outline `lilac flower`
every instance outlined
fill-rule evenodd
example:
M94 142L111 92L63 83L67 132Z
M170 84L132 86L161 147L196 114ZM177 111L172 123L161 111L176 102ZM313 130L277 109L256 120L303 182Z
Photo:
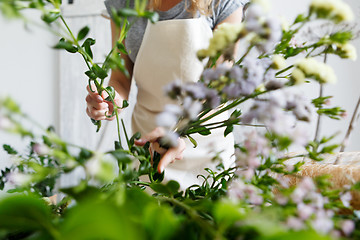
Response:
M178 120L178 116L171 112L166 111L162 112L156 116L156 120L157 126L163 127L166 128L170 128L168 129L175 127L176 124Z
M349 236L355 229L355 223L353 221L349 220L344 220L341 224L341 229L343 233L347 236Z
M48 146L44 144L36 143L33 146L33 151L40 156L43 156L49 154L50 150Z
M302 220L306 220L315 212L315 208L309 205L307 205L303 203L300 203L297 205L298 215Z
M286 224L290 229L297 230L297 231L303 229L304 229L305 226L303 221L293 216L292 216L288 218Z
M161 139L161 143L163 146L172 147L176 147L178 145L179 135L176 133L172 131L167 131L163 137Z
M255 33L255 37L253 37L252 42L256 44L257 47L260 51L267 52L274 48L275 44L280 41L282 34L281 22L276 18L271 17L265 14L262 9L258 4L253 4L248 8L245 20L245 27L247 31L251 33Z
M322 216L318 216L310 223L312 223L312 227L318 232L323 234L327 234L328 233L333 229L334 225L334 224L331 218L328 217L324 215Z
M235 65L230 69L229 74L230 78L233 79L237 82L239 82L243 79L244 71L240 66L236 65Z
M183 107L187 117L191 120L195 120L200 112L201 112L203 108L202 103L198 102L200 101L195 101L191 98L189 97L185 97L183 101Z
M171 83L167 85L164 87L164 91L171 99L175 99L180 95L181 95L182 88L182 84L180 80L176 80Z
M219 106L221 102L221 100L220 96L219 96L217 91L213 89L207 89L206 92L206 103L208 106L209 107L213 109Z
M344 206L348 208L350 207L350 203L352 199L352 197L351 192L346 192L346 193L341 195L340 198Z
M248 200L250 204L257 205L261 205L263 202L263 198L261 195L261 190L257 188L253 185L249 185L238 179L233 181L232 181L229 187L229 190L228 194L229 198L236 201L240 199L241 200Z
M191 97L194 99L204 99L206 96L206 88L203 83L195 83L191 84L187 84L183 86L183 91L186 93L184 94Z

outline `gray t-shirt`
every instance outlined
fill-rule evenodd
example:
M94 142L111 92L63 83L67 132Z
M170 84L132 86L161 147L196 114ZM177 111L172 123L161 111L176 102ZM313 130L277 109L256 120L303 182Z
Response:
M206 17L206 19L211 29L215 29L216 25L224 20L236 10L241 6L242 6L249 2L249 0L214 0L211 7L212 11L211 15ZM147 20L144 18L139 18L133 25L129 31L127 37L125 41L125 45L129 54L130 59L135 62L137 54L139 50L147 24ZM193 14L186 10L187 3L186 5L185 1L187 0L182 0L182 1L169 10L167 11L159 11L159 21L165 20L178 19L185 19L194 18ZM122 8L126 6L126 0L105 0L105 5L110 15L111 15L111 8L118 9ZM133 7L134 0L130 0L130 7ZM199 12L196 17L200 17ZM133 19L130 18L130 23Z

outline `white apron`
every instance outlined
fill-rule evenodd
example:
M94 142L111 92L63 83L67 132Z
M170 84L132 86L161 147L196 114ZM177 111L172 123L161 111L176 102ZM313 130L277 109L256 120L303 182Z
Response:
M142 136L153 130L156 126L156 115L163 111L165 104L172 102L164 93L164 86L176 80L180 80L183 82L195 82L199 79L204 67L202 62L197 59L196 52L200 49L207 47L212 36L212 32L205 19L201 17L192 19L180 19L161 21L154 24L148 22L144 37L135 62L133 76L138 89L137 100L133 113L132 120L132 128L133 132L140 132ZM223 158L225 167L229 167L233 153L233 137L230 133L225 139L223 135L224 129L211 130L211 135L205 137L198 134L192 135L198 141L198 147L194 149L191 142L185 138L186 148L183 159L169 165L165 169L165 177L164 181L175 180L179 182L182 190L191 185L202 183L202 179L196 177L200 174L208 175L203 169L208 167L214 169L217 164L211 161L214 152L224 151L219 155ZM225 119L228 115L225 113L219 116L213 121L220 121Z

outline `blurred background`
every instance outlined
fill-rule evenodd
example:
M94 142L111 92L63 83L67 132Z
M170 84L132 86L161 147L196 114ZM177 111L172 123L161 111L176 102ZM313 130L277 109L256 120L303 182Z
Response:
M115 123L105 124L101 133L95 133L95 128L91 123L85 112L86 106L85 102L87 79L83 73L86 69L85 64L79 56L51 49L57 42L59 38L46 31L31 24L26 25L18 20L6 20L0 16L0 27L1 31L0 46L0 96L10 96L19 103L23 111L45 127L54 126L56 130L65 140L82 146L104 150L112 149L116 128ZM349 124L350 118L360 94L360 61L342 60L332 55L328 61L337 74L338 82L334 85L325 86L325 95L334 96L331 103L345 108L349 116L339 121L324 119L321 131L321 135L328 135L336 132L340 132L336 140L341 141ZM105 8L102 0L77 0L69 1L63 0L65 16L70 26L75 32L85 25L91 26L90 37L96 38L97 42L95 46L94 55L98 61L103 61L105 55L110 49L111 44L110 35L110 21L101 15ZM288 21L292 22L296 14L307 11L310 0L297 1L279 0L270 0L272 4L272 12ZM25 145L19 138L0 132L0 145L9 144L21 151ZM353 132L346 151L360 151L360 125ZM343 0L351 5L358 23L360 14L360 0ZM0 152L0 169L9 164L9 158L1 147ZM310 97L316 96L319 90L313 87L309 88L304 87L304 93ZM29 11L28 17L35 22L39 22L39 15ZM356 47L359 56L360 39L356 39L353 43ZM123 116L128 122L131 108ZM241 135L241 129L236 133Z

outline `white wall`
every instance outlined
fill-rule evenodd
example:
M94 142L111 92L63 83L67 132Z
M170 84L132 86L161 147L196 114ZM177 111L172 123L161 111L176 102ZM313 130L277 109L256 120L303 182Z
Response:
M21 105L22 110L43 126L47 126L52 125L57 127L58 103L58 93L57 89L58 83L57 52L50 47L54 45L56 39L54 36L43 30L31 25L26 30L22 21L18 20L8 20L3 18L0 13L0 27L1 31L0 44L0 67L1 71L0 80L0 96L10 96ZM10 144L21 149L24 145L19 138L5 134L1 131L0 136L0 170L8 162L8 158L2 148L3 143ZM30 13L28 15L30 19L37 21L40 17L36 14Z

